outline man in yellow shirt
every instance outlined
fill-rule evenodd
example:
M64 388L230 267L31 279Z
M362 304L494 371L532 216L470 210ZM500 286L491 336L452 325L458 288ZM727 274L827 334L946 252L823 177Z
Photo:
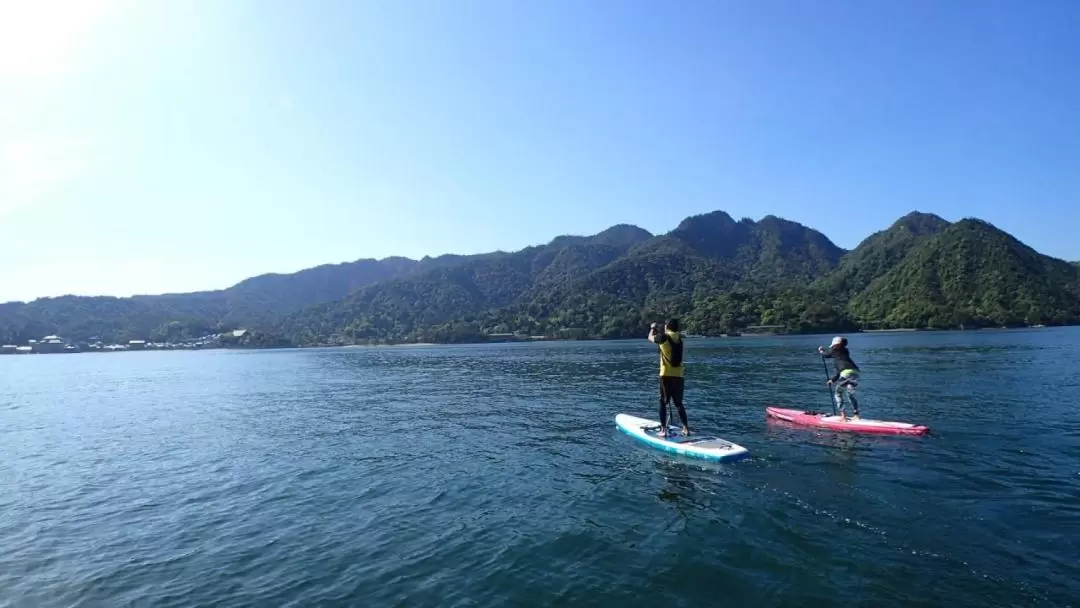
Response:
M678 319L669 319L663 332L659 332L658 324L652 323L648 337L649 341L658 345L660 353L660 407L659 411L661 428L659 436L666 437L668 432L667 405L670 401L674 401L682 426L683 435L689 435L690 431L683 403L684 382L683 339L679 331Z

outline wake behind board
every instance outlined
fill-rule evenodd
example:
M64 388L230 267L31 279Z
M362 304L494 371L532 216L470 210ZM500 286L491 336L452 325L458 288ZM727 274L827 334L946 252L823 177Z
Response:
M808 412L800 410L771 407L766 407L767 416L805 426L811 426L833 430L886 434L917 435L926 435L929 431L929 427L902 422L875 420L871 419L847 420L839 416L815 412Z
M750 455L746 448L714 436L696 435L684 436L674 428L670 428L666 439L657 435L660 429L660 422L619 413L615 418L617 427L626 434L653 447L673 453L717 461L730 461L740 459Z

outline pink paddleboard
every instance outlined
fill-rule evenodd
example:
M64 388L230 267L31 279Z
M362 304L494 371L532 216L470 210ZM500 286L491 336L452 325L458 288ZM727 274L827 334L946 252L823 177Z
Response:
M840 416L828 415L820 413L811 413L800 410L771 407L766 408L767 416L797 424L825 428L832 430L890 434L923 435L929 432L929 427L902 422L862 419L857 421L844 419Z

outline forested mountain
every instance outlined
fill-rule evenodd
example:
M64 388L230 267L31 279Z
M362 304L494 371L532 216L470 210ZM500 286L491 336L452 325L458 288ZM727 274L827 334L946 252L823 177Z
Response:
M726 212L718 211L688 218L668 235L684 243L700 254L735 272L742 281L759 285L771 285L810 281L832 270L845 252L821 233L799 224L769 215L757 222L747 218L736 223Z
M947 227L949 223L936 215L917 212L913 212L899 219L886 230L875 233L861 242L854 250L843 257L837 270L824 278L820 283L823 289L848 296L858 293L865 289L876 279L884 275L903 261L913 248L924 240L937 234Z
M392 257L381 260L363 259L348 263L319 266L290 274L266 274L245 280L219 293L223 296L227 305L227 313L230 317L249 323L264 316L272 318L315 304L341 299L360 288L379 281L407 274L418 268L420 262L400 257Z
M692 333L718 334L763 325L785 331L822 331L901 327L972 327L1027 324L1070 324L1080 322L1080 266L1044 256L988 223L969 218L953 224L935 215L913 212L846 252L816 230L774 216L736 221L722 210L685 219L669 233L655 236L635 226L618 225L593 236L560 235L548 243L513 252L372 260L322 266L287 275L261 275L220 291L127 298L66 297L0 305L0 342L16 343L54 333L73 339L183 339L240 326L287 338L297 344L344 343L372 341L473 341L495 333L610 338L638 335L649 322L678 314Z
M362 259L349 263L319 266L290 274L267 274L247 279L227 289L194 293L139 296L129 298L68 296L40 299L30 303L15 302L0 304L0 343L18 344L50 334L58 334L74 340L100 339L122 341L133 339L192 339L214 331L244 326L275 330L282 316L315 304L341 299L356 289L375 282L406 274L420 267L421 262L402 258L388 258L383 260Z
M523 332L532 335L572 334L605 337L631 336L650 315L693 312L696 302L738 287L760 295L803 285L835 268L844 252L820 232L770 215L757 222L747 219L737 222L721 211L685 219L669 234L652 238L643 230L621 225L592 237L561 237L544 246L513 253L475 257L457 265L371 285L344 300L312 308L288 317L283 330L306 343L329 333L344 341L387 338L435 340L473 339L481 333Z
M900 263L870 284L866 290L856 295L851 303L851 310L856 317L866 322L893 327L940 327L1076 323L1080 316L1080 274L1074 265L1041 254L986 222L966 218L944 229L938 234L918 244Z
M378 339L388 337L416 336L424 330L493 309L505 308L520 302L529 294L570 284L615 261L653 236L646 231L632 226L616 226L591 237L561 236L546 245L530 247L516 252L503 252L459 258L454 265L439 264L427 270L368 286L341 300L306 309L286 318L282 325L283 331L303 343L317 341L330 335L351 339Z

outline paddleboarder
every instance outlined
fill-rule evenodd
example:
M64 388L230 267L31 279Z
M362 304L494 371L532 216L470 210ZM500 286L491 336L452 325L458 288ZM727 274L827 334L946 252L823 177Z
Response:
M664 330L660 331L657 323L651 324L648 340L658 346L660 354L660 405L659 410L661 429L658 436L666 438L668 431L667 404L673 401L682 424L683 435L688 436L690 432L683 402L684 384L683 338L680 332L678 319L667 320Z
M832 358L837 373L827 380L827 384L835 386L834 397L839 414L842 418L846 418L844 408L843 393L847 394L853 409L851 420L860 420L858 401L855 396L860 374L860 369L853 360L848 349L848 339L838 336L833 338L828 351L823 347L818 348L819 354L824 358Z

